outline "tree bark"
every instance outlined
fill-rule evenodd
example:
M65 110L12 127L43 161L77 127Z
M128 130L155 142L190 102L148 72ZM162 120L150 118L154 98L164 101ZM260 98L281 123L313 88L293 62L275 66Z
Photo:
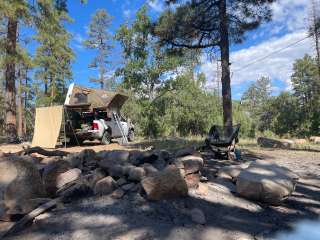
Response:
M20 138L23 137L23 105L22 88L21 70L22 69L20 69L17 76L19 80L18 91L18 135Z
M17 30L18 24L17 20L13 18L9 18L7 28L7 38L6 53L7 57L5 71L5 78L6 82L5 86L6 94L6 107L5 105L6 111L6 134L9 141L15 140L17 136L16 115L16 97L15 74L15 68L16 46Z
M230 73L229 50L229 42L228 21L226 4L226 0L221 0L219 5L220 27L220 33L221 37L220 42L221 60L222 74L221 78L222 86L223 113L223 122L224 126L232 126L232 105L230 77Z

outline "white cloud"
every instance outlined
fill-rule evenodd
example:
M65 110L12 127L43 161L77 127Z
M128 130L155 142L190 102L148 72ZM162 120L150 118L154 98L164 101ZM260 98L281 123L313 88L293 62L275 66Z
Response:
M152 9L157 12L161 12L163 11L165 7L164 5L164 1L162 0L148 0L148 4L151 8Z
M280 0L282 1L277 1L273 3L271 7L273 12L273 20L276 26L278 24L285 26L286 27L288 31L295 31L295 30L304 28L307 22L308 22L307 18L308 12L310 9L311 0Z
M273 86L274 94L283 90L288 90L291 86L290 77L292 73L292 67L295 60L304 56L305 53L313 54L313 44L310 38L305 40L265 59L251 65L243 69L245 65L270 54L291 44L307 36L306 29L308 25L308 17L311 7L311 0L282 0L274 2L271 6L273 13L273 18L271 22L264 24L247 38L247 43L253 40L259 40L258 44L239 50L232 52L230 57L232 76L232 85L235 90L240 89L242 84L255 81L262 76L269 76L277 86ZM208 81L208 87L216 87L216 64L206 60L200 68L206 74ZM284 84L286 87L283 89L278 88Z
M131 17L132 11L129 9L127 9L123 11L123 14L124 18L128 18L127 19Z
M295 33L289 33L283 37L271 39L254 46L231 53L231 58L232 85L237 86L247 82L253 82L262 76L269 76L271 79L280 81L286 84L287 88L290 88L290 77L292 73L292 67L295 60L304 56L305 53L312 54L313 52L313 47L311 39L307 39L280 52L273 54L265 59L253 63L253 62L262 58L280 49L282 49L306 37L306 31L300 31ZM201 66L201 70L206 74L210 86L216 77L216 63L206 62ZM252 63L250 66L246 66L250 63Z

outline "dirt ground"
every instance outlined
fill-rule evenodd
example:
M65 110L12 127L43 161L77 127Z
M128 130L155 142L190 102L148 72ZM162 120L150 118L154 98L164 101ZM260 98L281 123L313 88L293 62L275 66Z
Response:
M139 240L158 239L194 240L221 239L225 240L240 239L277 239L278 233L289 233L295 231L295 224L305 220L319 221L320 205L320 151L300 151L273 149L268 150L250 146L250 150L242 145L242 152L244 161L253 161L257 159L270 159L298 174L300 178L295 191L281 206L268 206L249 201L239 197L232 193L233 186L226 187L218 181L214 174L223 166L235 164L234 162L224 160L212 159L207 151L201 152L205 162L204 176L208 178L208 194L204 196L198 195L192 190L187 198L156 202L147 201L139 195L134 193L127 195L122 200L114 200L107 196L103 197L91 197L58 207L50 212L42 215L34 224L17 235L7 239L32 239L36 240L53 239L59 240L70 239L80 240L89 239L135 239ZM194 208L199 208L204 212L206 219L206 225L198 225L192 222L190 217L184 210ZM158 143L143 142L129 147L134 148L173 146L173 143L166 143L162 145ZM97 151L106 149L106 146L96 145L81 147L67 148L72 152L81 150L86 147L92 148ZM1 151L19 151L20 146L7 146L0 146ZM115 143L107 147L107 149L125 148Z

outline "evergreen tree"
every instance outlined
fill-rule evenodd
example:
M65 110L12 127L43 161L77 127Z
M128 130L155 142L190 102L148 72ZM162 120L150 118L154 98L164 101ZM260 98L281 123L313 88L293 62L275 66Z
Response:
M155 32L160 37L161 43L175 48L194 48L199 49L219 47L221 57L222 75L221 79L222 85L223 109L224 125L232 125L232 105L230 76L229 47L229 43L239 43L243 41L245 37L245 33L250 30L257 28L261 22L271 20L271 8L267 5L271 3L275 0L261 0L257 1L237 0L189 0L185 1L169 0L165 1L170 3L177 2L182 2L175 8L170 8L160 16Z
M69 42L71 37L63 25L64 21L70 20L66 12L63 7L64 5L61 6L56 2L52 0L38 0L38 3L36 11L36 18L37 34L35 38L40 44L36 51L35 60L36 69L35 74L36 79L40 80L44 85L44 97L39 99L42 104L50 104L62 102L66 91L66 81L72 79L71 64L74 57L73 51L69 46Z
M5 55L4 60L5 72L4 70L5 78L5 112L6 133L9 141L13 141L17 137L16 104L16 90L15 73L17 54L17 44L18 26L21 22L29 19L29 9L28 2L23 0L7 0L5 1L0 1L0 14L6 22L6 38L4 42Z
M108 70L107 65L111 63L108 60L109 55L110 51L113 47L110 43L112 37L108 31L112 22L112 17L103 9L99 9L101 10L97 10L90 23L88 33L88 39L84 41L84 45L89 49L97 50L97 55L92 61L89 67L98 69L99 73L98 78L91 77L90 81L100 84L101 89L104 89L105 87L110 90L114 87L113 78L107 79Z

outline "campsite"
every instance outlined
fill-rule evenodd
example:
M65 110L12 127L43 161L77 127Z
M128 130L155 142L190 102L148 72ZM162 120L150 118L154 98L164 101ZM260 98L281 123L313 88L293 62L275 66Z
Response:
M316 0L262 0L256 1L234 0L111 0L8 0L0 2L0 240L41 240L132 239L141 240L164 239L207 240L211 239L234 240L316 240L320 238L320 2Z

